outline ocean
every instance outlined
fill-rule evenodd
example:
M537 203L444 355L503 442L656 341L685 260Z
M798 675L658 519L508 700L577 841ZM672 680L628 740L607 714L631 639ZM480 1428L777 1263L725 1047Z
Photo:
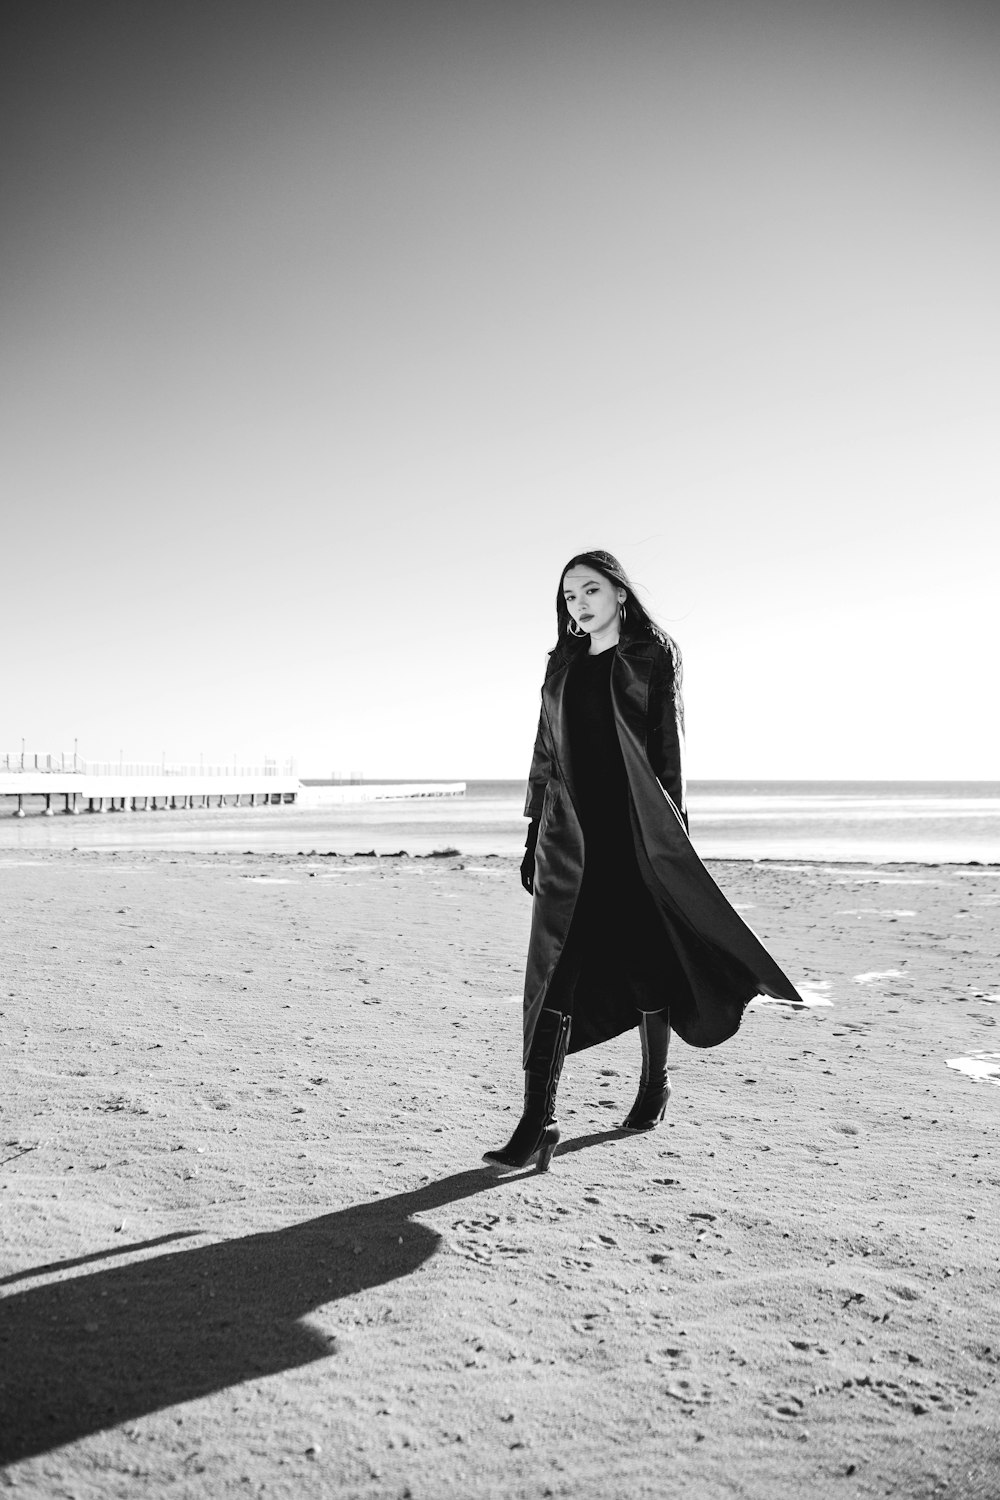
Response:
M691 838L703 858L889 861L1000 863L1000 782L923 782L695 781L688 786ZM348 805L317 809L282 807L90 814L16 819L0 806L0 849L157 849L350 854L360 852L426 854L450 848L473 856L519 854L524 842L523 781L469 781L465 797Z

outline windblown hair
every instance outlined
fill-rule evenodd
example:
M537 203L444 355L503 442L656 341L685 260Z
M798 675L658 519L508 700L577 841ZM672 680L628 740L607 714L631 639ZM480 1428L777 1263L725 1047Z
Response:
M609 552L599 549L575 554L561 570L556 596L557 640L550 657L550 669L564 662L582 649L588 649L587 638L579 639L569 633L570 616L563 593L564 576L571 568L582 566L590 567L626 592L626 621L621 633L624 639L651 639L662 646L671 659L676 690L680 691L682 676L682 661L680 649L671 636L656 623L638 597L635 586L617 559Z

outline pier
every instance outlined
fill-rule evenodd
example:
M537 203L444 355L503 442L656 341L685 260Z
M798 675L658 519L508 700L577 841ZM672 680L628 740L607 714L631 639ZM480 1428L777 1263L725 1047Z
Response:
M293 806L311 808L386 800L463 796L466 789L464 782L307 785L294 773L294 762L267 762L261 767L185 765L148 765L126 762L88 762L73 754L42 755L0 752L0 808L9 803L13 817L24 818L30 809L42 816L140 812L235 807Z
M232 776L224 780L202 776L97 776L75 773L0 773L0 797L16 798L15 816L26 816L26 799L43 798L42 815L52 816L57 810L71 815L83 812L100 813L108 811L147 811L233 806L257 806L295 804L303 788L297 778Z
M273 761L258 767L242 767L238 764L206 766L153 764L126 762L87 762L76 754L0 753L0 799L14 799L13 816L22 818L27 814L26 802L41 802L41 815L144 811L183 810L201 807L294 805L303 789L290 761L280 767Z

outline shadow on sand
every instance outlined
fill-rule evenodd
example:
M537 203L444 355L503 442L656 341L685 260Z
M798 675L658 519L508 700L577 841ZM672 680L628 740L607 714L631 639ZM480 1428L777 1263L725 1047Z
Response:
M299 1321L319 1307L408 1275L434 1255L442 1237L411 1217L533 1175L532 1171L499 1177L487 1168L454 1174L415 1191L344 1209L278 1230L186 1250L182 1249L9 1294L0 1303L0 1464L31 1457L133 1418L217 1392L230 1386L330 1357L331 1341ZM621 1132L609 1131L576 1138L560 1146L560 1156L613 1139ZM3 1284L91 1262L102 1257L93 1255L9 1276ZM108 1256L149 1248L183 1236L167 1236L107 1252Z

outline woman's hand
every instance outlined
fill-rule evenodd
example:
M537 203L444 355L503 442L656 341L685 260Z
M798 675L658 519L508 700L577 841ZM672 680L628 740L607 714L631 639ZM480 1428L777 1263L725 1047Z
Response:
M534 819L530 822L527 834L525 848L525 853L520 866L520 877L522 885L528 894L533 894L535 866L535 851L538 835L540 819Z

